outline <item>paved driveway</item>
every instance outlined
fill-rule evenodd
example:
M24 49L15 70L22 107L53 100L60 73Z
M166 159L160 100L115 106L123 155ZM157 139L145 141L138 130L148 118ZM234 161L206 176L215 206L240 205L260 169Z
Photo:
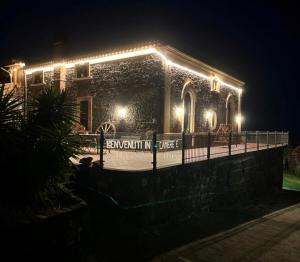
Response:
M300 261L300 203L293 206L280 210L265 216L216 235L194 242L153 259L154 262L163 261L181 261L185 262L206 261L279 261L283 262L290 261Z

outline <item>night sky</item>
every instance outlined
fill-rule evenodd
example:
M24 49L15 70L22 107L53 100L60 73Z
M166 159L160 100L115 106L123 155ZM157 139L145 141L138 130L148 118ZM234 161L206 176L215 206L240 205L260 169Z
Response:
M79 54L105 49L116 48L149 40L161 40L180 50L246 82L242 105L245 121L243 130L290 130L293 145L300 144L300 124L299 91L299 68L298 64L299 58L300 37L298 21L298 10L297 5L286 1L281 3L257 1L240 1L236 2L228 1L175 1L90 1L83 1L7 1L1 3L0 28L0 65L10 64L11 59L21 59L28 63L49 60L53 54L53 41L58 37L64 36L68 55ZM0 77L5 77L2 72Z

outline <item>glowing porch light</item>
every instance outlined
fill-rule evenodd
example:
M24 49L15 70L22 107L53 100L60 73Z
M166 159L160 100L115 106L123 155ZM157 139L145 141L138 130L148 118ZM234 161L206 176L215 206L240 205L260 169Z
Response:
M213 114L214 113L210 110L205 111L205 115L204 113L205 118L207 121L211 121Z
M244 119L242 115L240 114L239 114L235 116L235 120L237 124L241 124L242 123Z
M178 120L181 120L183 115L183 110L182 106L178 107L177 105L175 108L175 115Z
M117 109L117 116L121 119L125 119L127 116L127 108L125 107L118 106Z

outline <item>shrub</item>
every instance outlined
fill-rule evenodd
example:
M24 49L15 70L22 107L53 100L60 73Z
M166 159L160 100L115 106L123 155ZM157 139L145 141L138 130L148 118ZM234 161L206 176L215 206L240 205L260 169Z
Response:
M75 157L80 151L80 140L78 135L72 132L74 126L77 122L77 106L72 100L66 91L59 92L52 86L47 86L41 94L36 99L31 107L33 109L28 113L27 136L28 140L26 144L30 143L29 152L27 160L29 164L27 172L32 174L34 182L35 180L33 191L39 190L48 183L54 183L59 180L63 179L63 175L69 167L69 161L70 157Z
M7 171L2 173L2 182L1 199L7 201L21 201L19 200L31 201L39 192L49 185L52 185L64 179L64 174L69 170L69 157L75 157L80 151L80 137L72 132L74 126L77 122L77 107L66 91L58 92L50 85L44 89L31 106L26 120L18 113L18 108L22 102L14 98L13 91L5 94L3 86L0 89L0 139L1 153L0 158L1 169Z

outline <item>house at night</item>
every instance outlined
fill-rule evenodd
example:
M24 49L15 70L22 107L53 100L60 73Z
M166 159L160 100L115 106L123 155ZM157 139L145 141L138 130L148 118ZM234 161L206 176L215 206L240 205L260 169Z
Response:
M17 94L25 97L26 103L34 98L48 83L52 83L59 90L67 90L78 104L80 109L79 119L81 124L88 132L93 133L105 128L118 132L146 132L155 130L160 133L197 132L212 130L216 131L224 127L235 132L241 132L241 99L243 82L190 56L185 54L170 46L157 42L127 48L108 52L100 52L78 57L66 58L34 65L25 65L20 63L9 66L12 76L12 82L8 87L16 87Z

